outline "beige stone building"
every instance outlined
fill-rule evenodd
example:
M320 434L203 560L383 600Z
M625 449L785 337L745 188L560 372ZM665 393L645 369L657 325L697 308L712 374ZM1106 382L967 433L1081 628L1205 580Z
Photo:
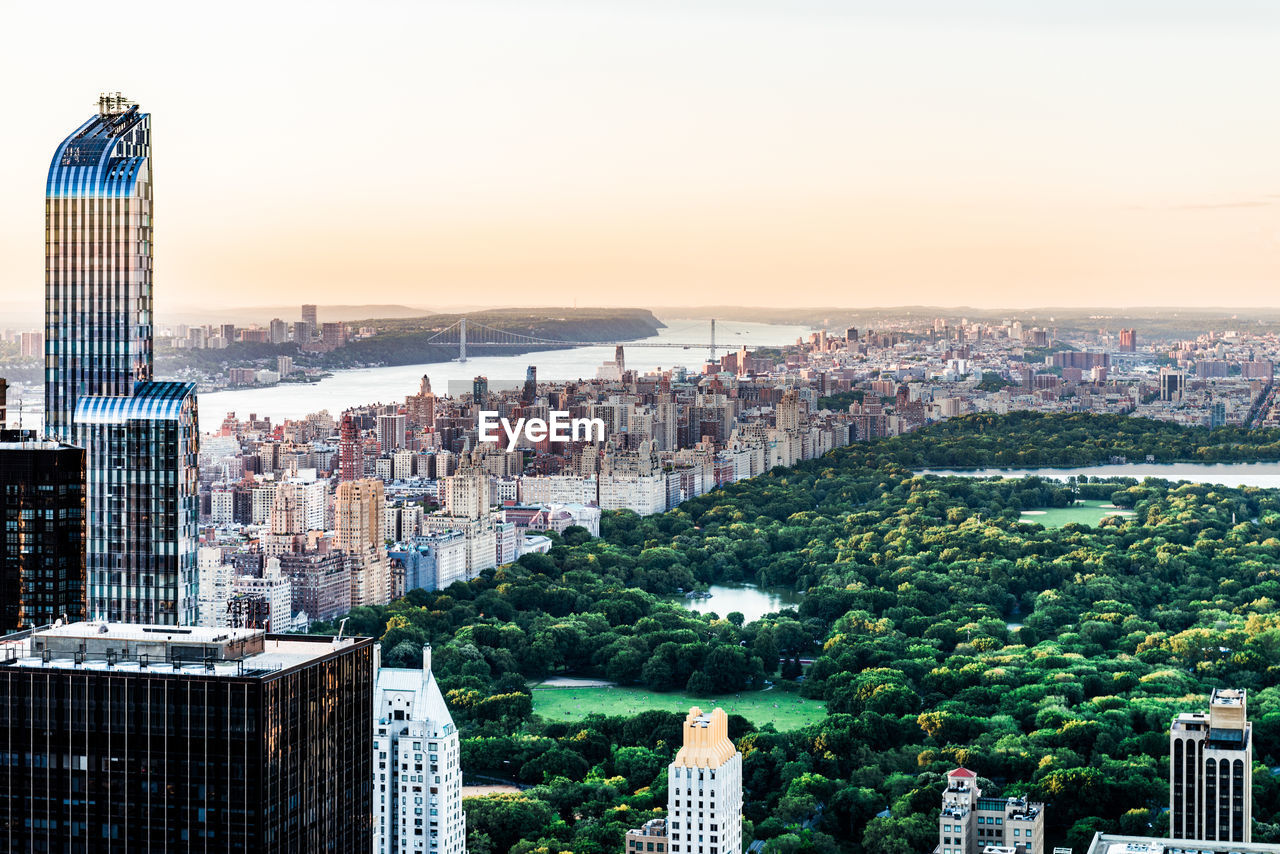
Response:
M352 576L352 607L387 604L390 593L388 563L383 526L384 488L382 482L374 479L360 479L339 483L335 497L336 545L347 554Z
M977 783L977 774L962 767L948 773L939 822L939 842L933 854L1048 854L1044 847L1044 805L1021 798L984 797Z
M666 854L668 841L667 819L652 819L639 828L630 830L626 833L625 850L626 854Z
M1250 843L1251 839L1252 804L1252 726L1247 715L1247 699L1245 689L1213 689L1208 713L1182 713L1173 721L1170 734L1170 837L1177 839Z

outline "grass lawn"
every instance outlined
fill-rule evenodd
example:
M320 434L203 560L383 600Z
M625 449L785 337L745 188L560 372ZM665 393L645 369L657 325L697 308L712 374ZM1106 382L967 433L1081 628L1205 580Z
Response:
M1074 506L1059 508L1045 508L1041 510L1022 512L1020 522L1040 524L1047 528L1057 528L1073 522L1090 526L1097 525L1105 516L1112 515L1133 516L1132 512L1115 508L1109 501L1101 500L1078 501Z
M695 704L706 711L718 706L730 714L740 714L758 727L771 722L779 731L795 729L822 719L827 711L822 700L804 699L796 694L777 691L751 691L714 697L695 697L682 693L662 693L635 687L603 687L549 688L535 686L533 690L534 712L550 720L564 721L581 719L592 713L611 715L632 715L649 710L663 710L685 714Z

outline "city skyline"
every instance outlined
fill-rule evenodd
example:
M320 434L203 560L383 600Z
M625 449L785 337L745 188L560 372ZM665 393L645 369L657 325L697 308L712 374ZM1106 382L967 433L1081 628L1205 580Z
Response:
M211 15L139 0L118 30L74 0L53 12L16 5L0 38L0 68L34 82L9 103L22 122L0 163L13 202L0 208L0 744L0 847L5 851L335 851L380 854L1187 854L1280 854L1280 431L1280 303L1273 297L1280 120L1260 108L1280 7L1240 0L1207 11L1189 0L1068 3L806 0L776 7L761 0L612 0L223 4ZM25 327L27 266L43 276L43 329ZM73 106L100 65L117 75L82 113Z
M18 198L40 193L35 175L62 134L66 103L89 105L100 90L123 91L159 115L163 288L159 313L202 302L211 291L234 303L351 302L353 293L418 306L462 293L481 304L789 304L799 289L815 304L862 306L913 303L984 306L1210 304L1277 305L1270 285L1280 241L1270 215L1280 200L1279 122L1257 108L1275 62L1266 35L1280 11L1244 1L1206 11L1191 3L1051 6L987 2L956 12L936 3L846 5L813 1L778 10L764 4L494 3L381 7L352 21L335 6L256 9L253 28L241 27L235 7L199 23L206 40L175 38L194 23L184 12L156 6L137 25L156 52L123 58L107 75L96 65L91 17L15 8L3 66L15 79L39 40L15 37L58 29L66 59L10 99L25 128L7 142L0 177ZM0 273L9 301L37 303L40 226L18 204L0 215ZM215 122L254 128L253 144L230 145ZM391 169L355 171L354 163L390 164Z

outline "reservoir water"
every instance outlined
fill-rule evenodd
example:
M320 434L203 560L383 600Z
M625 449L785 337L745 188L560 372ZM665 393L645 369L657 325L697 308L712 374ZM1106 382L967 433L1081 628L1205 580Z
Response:
M945 476L1022 478L1033 476L1064 481L1070 477L1130 477L1140 480L1148 477L1176 481L1182 480L1233 487L1244 486L1280 488L1280 462L1238 463L1108 464L1071 468L1000 469L996 468L951 470L943 469L924 469L918 473Z
M536 352L515 356L471 356L466 363L447 362L338 371L316 384L287 383L260 389L253 388L201 394L198 402L202 432L217 430L227 412L234 412L242 419L253 413L277 421L300 418L326 408L335 417L348 407L366 404L397 402L418 391L421 376L428 375L437 394L448 393L450 383L467 383L480 374L489 378L492 389L522 383L527 365L536 365L539 381L559 381L594 378L599 367L614 357L614 345L600 345ZM626 368L643 371L681 367L698 371L708 357L709 321L664 318L666 325L656 336L640 339L636 343L670 343L669 347L624 347ZM752 348L786 346L813 330L806 326L717 321L716 335L718 355L745 346ZM683 344L697 345L684 349Z
M721 618L726 618L729 613L736 611L743 614L747 623L757 620L766 614L793 607L798 607L803 597L794 591L782 588L762 588L752 585L712 585L708 589L711 598L680 599L687 609L700 613L714 612Z

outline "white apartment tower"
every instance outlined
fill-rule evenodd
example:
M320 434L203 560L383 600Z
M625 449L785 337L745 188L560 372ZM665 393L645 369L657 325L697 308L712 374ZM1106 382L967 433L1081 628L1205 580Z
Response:
M422 669L381 668L381 647L375 647L374 738L374 835L373 854L466 854L466 824L462 804L458 733L431 669L431 647L424 649Z
M690 710L683 726L683 744L669 768L668 814L669 854L743 854L742 835L742 757L728 736L727 715L720 707L707 714L696 706Z
M198 625L213 628L227 628L230 624L227 605L233 591L233 583L235 576L235 566L224 562L222 549L210 547L201 547L198 552L199 591L198 596Z
M1248 719L1245 689L1213 689L1208 713L1182 713L1172 722L1170 738L1170 837L1174 839L1242 843L1251 842L1252 798L1252 725Z
M276 557L271 557L267 560L263 577L245 575L235 576L232 582L233 594L239 596L243 595L260 597L266 604L266 629L271 632L284 632L290 630L292 623L292 586L290 578L282 573L280 560Z

